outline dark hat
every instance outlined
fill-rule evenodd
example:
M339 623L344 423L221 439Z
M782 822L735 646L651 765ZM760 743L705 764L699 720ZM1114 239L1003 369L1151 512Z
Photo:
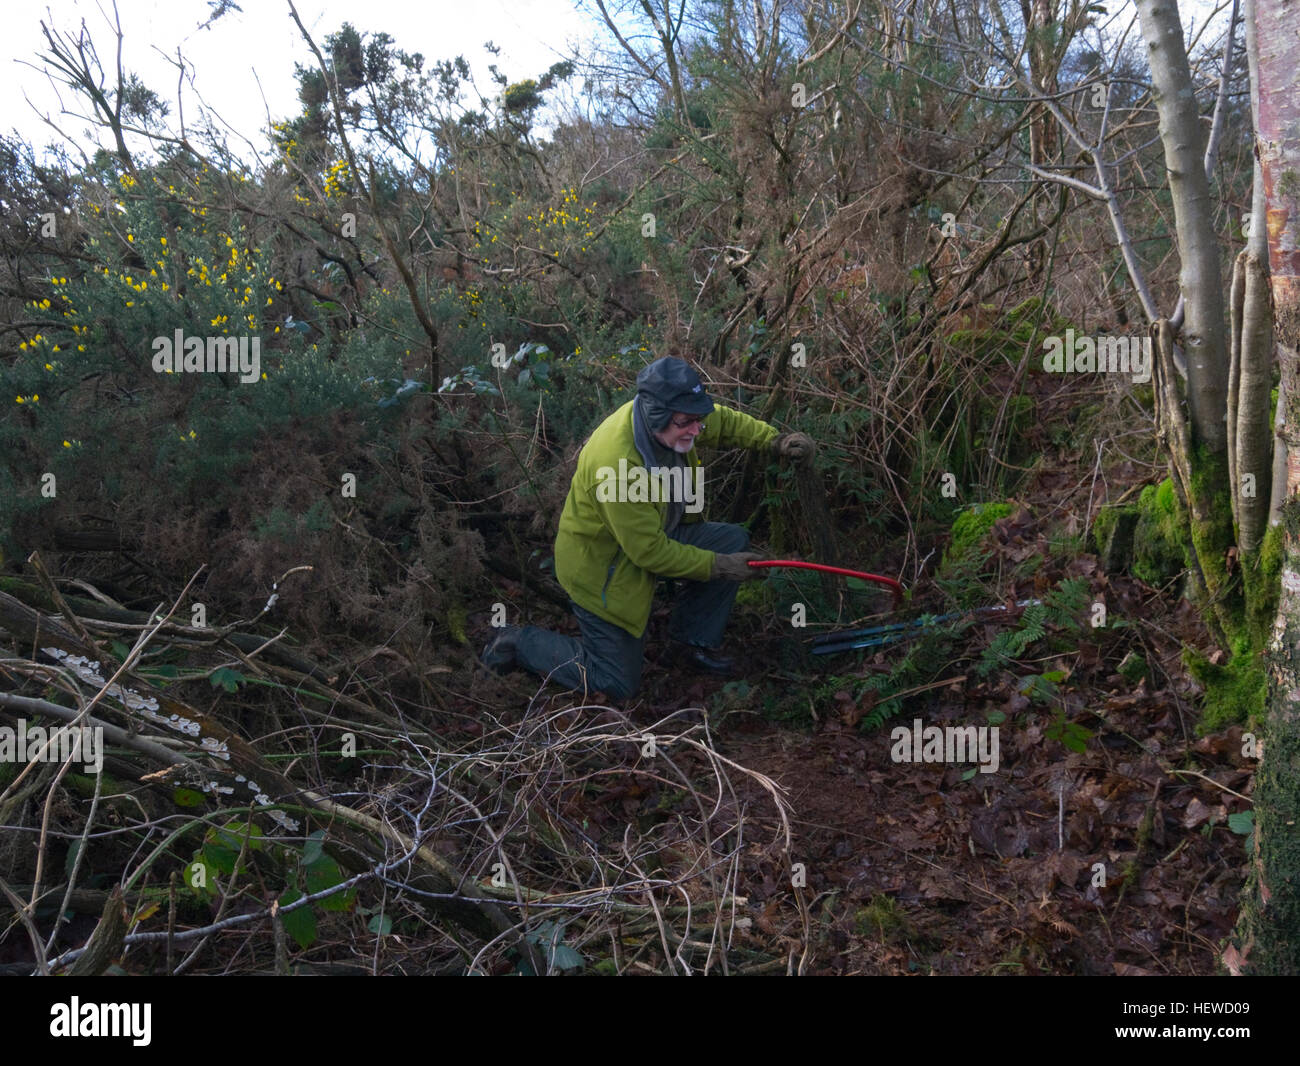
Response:
M673 357L662 357L647 365L636 378L638 394L645 394L658 405L671 411L700 416L713 412L714 405L695 371L683 360Z

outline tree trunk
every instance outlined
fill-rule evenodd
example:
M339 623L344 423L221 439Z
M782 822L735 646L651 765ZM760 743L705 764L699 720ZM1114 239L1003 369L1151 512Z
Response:
M1183 29L1176 0L1137 0L1142 32L1148 46L1152 83L1171 192L1181 264L1180 287L1186 302L1184 342L1188 366L1187 399L1191 422L1193 444L1204 444L1212 454L1223 455L1228 445L1224 420L1227 368L1224 307L1218 242L1213 225L1213 207L1204 170L1205 142L1183 37Z
M1259 570L1259 560L1249 557L1259 550L1267 525L1279 523L1281 498L1285 490L1284 472L1279 465L1286 453L1276 428L1269 425L1269 409L1275 351L1269 283L1264 177L1259 158L1254 159L1251 216L1253 221L1247 231L1247 246L1236 262L1242 284L1240 306L1234 303L1233 348L1238 357L1238 369L1229 386L1240 390L1239 403L1230 406L1230 446L1234 451L1236 471L1231 481L1231 490L1238 514L1238 543L1252 579ZM1246 50L1251 86L1257 85L1259 71L1253 19L1253 4L1248 0L1246 7ZM1263 627L1271 624L1272 607L1261 603ZM1269 598L1275 590L1275 573L1258 575L1269 582ZM1257 93L1252 90L1252 115L1258 111ZM1284 413L1280 394L1276 415Z
M1239 920L1240 948L1233 947L1224 962L1231 968L1262 974L1300 973L1300 499L1300 453L1295 449L1300 433L1300 107L1294 75L1300 64L1300 38L1295 31L1295 5L1284 0L1257 0L1248 10L1257 51L1256 106L1256 145L1266 201L1265 220L1252 218L1252 233L1263 221L1268 247L1274 318L1286 406L1283 436L1289 449L1285 502L1282 509L1283 557L1280 598L1270 651L1270 682L1264 751L1254 786L1255 832L1252 865Z
M1237 528L1237 544L1243 555L1257 551L1264 533L1270 502L1267 493L1272 484L1272 430L1269 419L1273 358L1272 313L1268 291L1268 274L1264 261L1248 247L1239 254L1234 268L1232 291L1232 350L1228 404L1230 464L1230 491Z
M1239 651L1239 639L1247 635L1246 593L1228 565L1235 538L1230 462L1236 442L1230 444L1227 419L1229 366L1220 256L1205 166L1206 139L1201 124L1176 0L1136 0L1143 35L1148 46L1151 77L1172 201L1180 263L1184 350L1186 354L1186 417L1169 380L1162 386L1161 423L1171 454L1171 472L1188 514L1193 579L1210 628L1225 650ZM1172 351L1174 338L1162 320L1156 329L1162 345L1162 363ZM1258 400L1258 381L1251 378L1246 392Z

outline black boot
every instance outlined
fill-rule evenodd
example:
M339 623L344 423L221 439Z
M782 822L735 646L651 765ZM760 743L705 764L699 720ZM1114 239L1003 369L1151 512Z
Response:
M705 673L720 677L736 677L735 662L732 657L720 654L718 650L705 648L676 641L677 659L679 663L697 672Z
M483 664L497 673L504 673L517 666L517 651L518 639L521 627L515 626L508 626L501 629L497 635L486 645L481 656Z

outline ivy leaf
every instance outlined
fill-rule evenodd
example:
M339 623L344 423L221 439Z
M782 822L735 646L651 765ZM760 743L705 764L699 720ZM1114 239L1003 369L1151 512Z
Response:
M1228 826L1233 833L1245 836L1252 832L1254 825L1254 810L1248 810L1230 814L1227 820Z
M324 855L316 862L305 869L305 884L308 894L314 894L338 885L345 879L337 863L329 855ZM334 911L346 911L352 906L356 892L349 890L321 900L320 905L323 910Z
M215 688L222 688L228 693L233 694L237 692L239 685L244 679L240 673L227 667L220 667L209 676L210 685Z
M585 964L583 957L574 949L562 944L556 946L552 958L552 962L555 968L565 970L582 968Z
M308 949L317 938L317 925L315 913L309 905L279 916L286 931L302 949ZM301 899L305 895L297 889L289 888L280 896L279 903L282 908Z
M236 851L216 843L207 843L201 850L202 861L212 868L223 874L233 874L238 856Z
M393 923L390 917L386 914L377 914L371 918L368 924L369 932L382 936L390 935L393 927Z

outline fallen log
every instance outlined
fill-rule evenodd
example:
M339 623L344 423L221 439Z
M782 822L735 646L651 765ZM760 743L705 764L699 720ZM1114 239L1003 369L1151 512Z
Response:
M262 657L324 683L331 684L337 679L327 669L278 643L268 644L269 637L249 633L231 632L220 637L247 655L259 651ZM125 624L148 625L155 621L149 613L113 607L92 599L65 594L64 601L79 617L92 620ZM8 593L32 608L48 613L56 613L59 609L45 589L35 584L14 577L0 577L0 592ZM202 640L213 640L219 633L213 629L191 627L169 622L160 632Z

